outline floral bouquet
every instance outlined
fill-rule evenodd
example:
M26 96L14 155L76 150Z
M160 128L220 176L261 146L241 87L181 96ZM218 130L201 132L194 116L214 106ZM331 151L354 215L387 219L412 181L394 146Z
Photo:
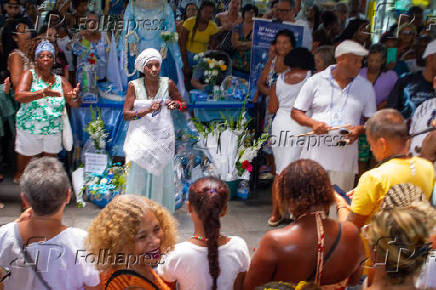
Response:
M265 131L257 140L253 140L252 135L245 135L244 140L240 145L238 149L238 159L236 163L236 167L238 172L238 176L242 179L249 179L250 174L253 168L251 163L253 159L257 156L258 151L261 149L263 144L268 141L269 137L270 137L268 133L268 127Z
M161 33L161 37L164 43L160 50L160 54L161 54L163 59L165 59L167 55L168 44L171 42L177 43L178 39L178 34L177 32L163 31Z
M121 163L114 163L112 166L107 168L102 174L92 173L87 173L85 177L85 183L83 189L82 187L81 195L85 194L87 199L95 204L101 208L104 208L116 195L123 194L125 191L127 171L127 166L122 166ZM84 207L79 202L79 207Z
M98 108L97 110L98 114L97 119L95 112L91 106L90 108L92 120L85 129L85 131L89 134L94 146L96 151L99 152L104 152L106 148L106 140L108 136L108 132L106 134L104 121L103 121L101 112Z
M217 85L218 81L223 73L227 71L227 66L223 60L217 60L213 58L205 57L205 53L199 53L194 56L194 60L198 64L194 67L204 71L204 79L205 83L211 86L212 88Z
M254 132L248 128L250 122L247 117L244 104L239 117L236 121L231 118L221 117L226 121L222 122L213 122L206 126L198 120L194 120L194 124L197 129L199 134L198 139L200 148L204 148L215 169L215 174L219 176L222 180L228 181L240 179L249 179L249 175L252 170L251 161L256 157L258 152L262 146L269 138L268 129L257 139L254 138Z

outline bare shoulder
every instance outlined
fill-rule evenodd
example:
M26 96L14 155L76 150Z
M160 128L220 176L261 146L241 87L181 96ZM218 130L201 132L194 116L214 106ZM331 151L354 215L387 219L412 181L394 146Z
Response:
M360 232L358 228L350 221L346 221L341 223L342 227L342 234L344 237L345 238L350 240L351 241L361 240L360 239Z

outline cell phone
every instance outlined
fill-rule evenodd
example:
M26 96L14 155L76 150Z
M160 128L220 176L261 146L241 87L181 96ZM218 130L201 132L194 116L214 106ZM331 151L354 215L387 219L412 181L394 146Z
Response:
M334 184L333 187L336 192L345 199L348 205L351 205L351 200L347 195L345 191L341 189L338 185Z
M387 53L386 62L387 64L391 63L395 63L397 60L397 52L398 48L387 48Z

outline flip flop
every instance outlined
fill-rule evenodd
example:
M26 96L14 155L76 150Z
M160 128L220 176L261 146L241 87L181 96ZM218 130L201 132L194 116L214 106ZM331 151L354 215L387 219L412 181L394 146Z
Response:
M0 209L4 208L6 206L4 204L0 202Z

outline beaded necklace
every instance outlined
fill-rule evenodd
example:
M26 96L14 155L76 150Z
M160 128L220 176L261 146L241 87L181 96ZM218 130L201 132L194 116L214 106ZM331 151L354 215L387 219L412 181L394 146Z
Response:
M206 242L209 240L209 239L203 236L199 235L192 235L191 238L199 241ZM220 235L217 237L220 238L224 236Z

